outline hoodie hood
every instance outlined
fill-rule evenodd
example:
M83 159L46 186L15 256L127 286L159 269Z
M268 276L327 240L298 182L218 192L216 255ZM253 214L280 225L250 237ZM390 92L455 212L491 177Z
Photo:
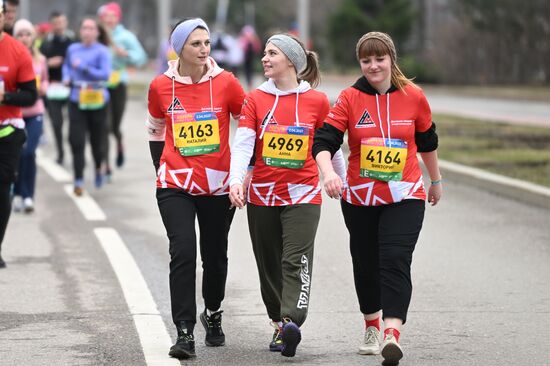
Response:
M375 88L370 85L365 76L363 76L357 80L353 85L352 87L360 91L370 95L375 95L380 94ZM387 89L387 93L389 93L399 90L392 84L388 90Z
M193 84L191 78L187 76L182 76L178 73L179 59L168 61L168 70L163 74L177 82L184 84ZM207 66L207 71L203 77L197 82L200 83L206 82L220 74L224 71L216 62L212 57L208 57Z
M268 80L261 84L258 89L264 92L269 94L283 96L293 94L299 94L304 93L311 90L311 86L308 81L301 80L297 88L285 91L279 90L272 79L268 79Z

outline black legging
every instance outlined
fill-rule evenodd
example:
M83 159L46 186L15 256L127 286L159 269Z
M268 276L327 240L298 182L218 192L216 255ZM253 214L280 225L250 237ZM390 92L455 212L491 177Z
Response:
M108 114L109 128L105 130L105 160L108 166L110 166L110 162L109 158L110 154L110 147L109 136L111 132L114 135L117 143L117 149L122 149L122 135L120 127L125 109L127 98L127 86L123 83L119 83L114 89L108 89L110 94L110 98L108 110Z
M378 206L358 206L350 204L342 199L341 204L345 222L350 234L350 248L352 259L355 285L361 312L365 314L372 314L382 309L384 318L388 317L399 318L405 323L412 292L412 284L410 271L413 253L422 226L425 207L425 201L414 199L410 199L397 203Z
M57 158L59 162L62 162L64 158L63 133L63 107L68 102L64 101L52 100L47 100L47 108L48 112L51 122L55 140L57 152Z
M106 107L95 110L80 110L77 103L71 102L69 105L69 117L70 121L69 132L69 140L73 157L73 166L75 179L83 179L83 173L85 165L85 154L86 136L88 132L96 171L100 169L104 155L104 145L103 136L106 125Z
M230 208L230 202L227 195L219 196L193 196L179 189L166 188L157 190L156 194L158 205L169 240L170 266L170 287L172 316L174 324L179 325L182 320L192 324L196 323L196 302L195 298L196 258L197 251L195 227L195 217L198 218L200 233L200 252L203 270L202 293L206 307L210 310L218 310L225 295L225 286L227 274L227 262L228 233L236 208Z
M22 147L26 139L25 131L22 129L17 129L8 136L0 138L0 250L11 212L11 186L16 178ZM6 126L0 127L0 129L9 128Z

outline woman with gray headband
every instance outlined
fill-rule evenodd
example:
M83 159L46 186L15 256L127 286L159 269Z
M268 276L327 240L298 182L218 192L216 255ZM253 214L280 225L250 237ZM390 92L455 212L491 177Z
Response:
M205 345L210 346L224 346L225 336L221 328L222 316L221 304L224 298L227 273L227 263L228 233L235 211L228 198L228 181L230 157L229 139L230 117L238 119L244 98L244 90L234 75L220 68L210 56L210 36L208 27L202 19L189 19L176 25L170 37L171 44L179 58L168 62L168 70L154 79L150 86L148 97L148 116L146 124L148 128L151 154L156 171L156 198L169 241L170 265L170 290L172 318L178 333L177 341L170 350L169 355L179 359L195 357L194 327L196 322L197 307L195 298L197 249L195 223L196 218L200 229L200 250L203 270L202 291L205 307L199 318L206 331Z
M319 83L319 71L316 54L306 50L300 41L290 35L278 34L271 37L266 44L262 64L267 81L247 96L232 148L230 176L230 199L235 206L241 208L248 202L247 210L249 229L260 279L261 293L268 315L275 330L269 347L271 351L279 351L284 356L293 357L301 337L300 327L305 321L309 307L314 241L320 215L321 191L317 167L311 156L311 148L314 131L322 125L329 109L327 95L311 89ZM255 156L250 184L246 184L247 168L252 156ZM345 171L342 154L336 156L336 170Z

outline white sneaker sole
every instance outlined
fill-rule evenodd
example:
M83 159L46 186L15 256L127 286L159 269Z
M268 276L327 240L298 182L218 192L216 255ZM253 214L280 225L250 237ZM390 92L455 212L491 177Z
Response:
M363 355L378 355L380 354L380 350L379 348L375 349L371 348L372 349L360 348L359 347L358 354Z

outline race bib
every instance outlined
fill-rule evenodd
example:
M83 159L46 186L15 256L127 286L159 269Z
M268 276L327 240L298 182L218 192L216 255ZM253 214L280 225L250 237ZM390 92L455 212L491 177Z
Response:
M387 139L376 137L371 138L365 138L361 140L361 150L360 177L369 178L385 181L398 181L402 180L402 175L405 165L407 157L407 143L399 139Z
M174 114L172 124L174 140L174 144L182 156L193 156L213 153L218 152L220 147L219 124L216 114L213 112L200 112L196 113L180 113Z
M309 142L309 129L306 127L291 126L273 125L268 125L264 134L263 139L262 159L266 165L271 166L295 169L299 169L303 167L307 157Z
M120 71L116 70L114 71L112 71L109 77L109 79L107 83L107 87L113 89L111 88L116 88L120 82L121 78L121 74Z
M70 88L62 84L58 83L51 83L48 87L46 93L47 98L50 100L62 101L67 100L70 94Z
M103 91L104 90L100 88L96 88L89 86L82 86L79 92L79 108L82 110L96 110L101 108L104 106L105 102Z

